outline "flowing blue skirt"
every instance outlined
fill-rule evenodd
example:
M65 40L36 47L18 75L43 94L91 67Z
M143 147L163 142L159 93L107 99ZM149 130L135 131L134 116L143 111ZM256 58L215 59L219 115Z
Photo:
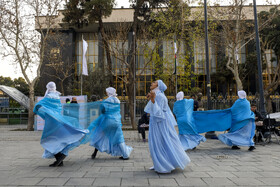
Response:
M160 122L156 122L150 121L149 132L149 148L150 152L153 162L154 166L154 170L160 173L169 173L173 170L177 168L184 169L186 165L191 161L188 156L184 150L182 146L177 133L172 122L168 118Z
M253 120L248 120L248 124L243 127L240 129L233 132L222 134L219 135L218 138L221 141L225 144L229 146L254 146L253 138L255 134L255 125Z
M193 134L189 134L183 135L179 134L179 138L183 147L185 151L189 149L193 149L194 148L200 144L200 142L205 142L206 140L207 139L203 136L198 134L197 135Z
M110 154L113 156L121 156L124 158L128 158L130 155L133 149L132 147L126 145L125 142L121 142L116 144L113 143L111 139L108 138L104 132L102 126L98 126L94 131L92 135L93 138L90 141L90 145L94 147L99 151L102 152L107 152L105 153Z
M54 155L60 152L66 155L67 156L69 151L80 145L80 142L85 135L88 131L89 130L85 130L79 129L69 125L67 120L62 119L64 118L58 119L53 116L46 114L45 117L45 124L44 131L50 130L47 132L43 132L43 135L40 142L42 146L45 150L43 156L41 157L46 158L54 158ZM48 134L46 135L44 137L44 134Z

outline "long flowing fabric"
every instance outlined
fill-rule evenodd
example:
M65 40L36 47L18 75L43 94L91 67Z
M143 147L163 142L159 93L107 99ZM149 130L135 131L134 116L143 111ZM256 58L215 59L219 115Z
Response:
M128 158L132 150L133 149L125 144L124 136L123 136L121 119L120 110L120 106L119 102L115 102L117 98L112 97L103 102L100 107L101 115L97 119L92 122L88 128L90 132L85 138L82 143L90 142L90 145L96 148L101 152L105 152L114 156L121 156L125 158Z
M231 128L232 118L231 109L227 109L223 110L219 110L199 111L194 111L193 114L194 119L196 128L198 133L203 133L211 131L224 131Z
M195 124L193 116L193 110L194 100L192 99L185 99L177 101L174 104L173 111L176 117L178 125L179 133L179 138L184 148L184 150L192 149L199 145L201 141L204 142L206 141L205 137L198 134Z
M226 144L226 145L233 146L233 145L240 146L253 146L254 144L253 139L255 132L255 117L254 113L250 110L250 104L248 100L244 99L238 99L231 108L232 118L232 122L231 127L229 132L225 134L221 134L218 136L219 140Z
M153 162L154 166L154 170L160 173L169 173L176 168L184 169L186 165L191 161L188 156L185 152L178 137L177 133L174 127L174 122L175 120L173 115L168 114L169 108L167 99L161 91L157 91L156 94L155 103L149 102L144 109L146 113L150 113L149 134L149 148L150 152Z
M193 101L184 99L180 101L175 102L173 111L177 118L178 125L179 129L179 136L183 146L188 149L191 147L196 145L195 143L199 137L194 137L195 134L207 132L212 131L224 131L229 130L229 133L224 134L220 134L218 137L222 142L230 146L235 145L246 146L250 146L254 145L253 138L255 132L254 113L250 109L250 105L249 101L245 99L238 99L231 108L223 110L196 111L194 112L192 111L193 105Z
M45 124L41 139L41 144L45 151L43 155L44 158L53 158L55 154L61 152L66 155L68 155L68 151L71 150L80 145L81 140L85 135L89 131L80 126L79 120L73 117L68 116L64 116L62 112L62 106L59 99L46 97L38 102L35 106L33 111L45 120Z

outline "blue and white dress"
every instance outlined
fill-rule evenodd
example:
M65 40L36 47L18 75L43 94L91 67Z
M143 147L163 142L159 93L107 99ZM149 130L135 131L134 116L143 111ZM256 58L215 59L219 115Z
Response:
M255 117L254 113L250 110L250 104L248 100L244 98L245 99L238 99L230 109L231 110L232 120L231 127L229 132L225 134L219 134L218 139L224 143L229 146L254 146L253 138L255 134Z
M54 158L54 154L55 155L60 152L67 156L69 151L80 145L80 142L89 131L79 127L79 123L77 119L70 117L62 115L62 106L60 101L58 92L50 92L40 101L36 104L33 111L45 120L45 124L40 142L42 146L45 150L42 158Z
M150 100L144 109L146 113L150 113L149 134L149 148L155 171L161 173L169 173L173 170L177 168L184 169L186 165L191 161L188 156L184 150L182 146L174 126L175 117L169 113L170 109L168 105L168 101L166 97L162 91L158 90L156 93L155 102L153 104ZM158 80L159 86L161 84Z
M120 111L120 102L118 98L114 97L109 97L102 103L100 109L102 114L95 120L91 123L88 129L90 130L90 145L97 149L101 152L105 152L114 156L121 156L124 158L128 158L133 150L132 147L126 145L125 142L122 130L122 127Z
M203 136L198 134L194 121L193 114L193 110L194 100L192 99L185 99L177 101L174 103L173 112L176 116L179 132L179 138L183 146L184 150L192 149L199 145L201 141L202 142L206 142L206 138Z

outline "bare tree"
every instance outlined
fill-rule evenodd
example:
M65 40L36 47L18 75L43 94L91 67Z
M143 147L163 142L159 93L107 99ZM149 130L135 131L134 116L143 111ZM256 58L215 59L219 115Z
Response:
M56 27L57 22L55 22L57 15L57 11L63 1L61 0L47 0L49 1L41 0L0 0L0 38L6 50L3 53L4 56L12 56L16 65L20 67L21 72L29 87L29 97L30 101L29 108L29 113L27 130L33 130L34 118L33 108L34 106L34 87L41 74L40 70L43 63L46 48L45 47L46 42L52 29Z
M233 0L230 6L224 7L217 6L208 10L210 14L212 19L217 23L217 25L221 27L220 32L218 35L219 39L219 42L221 42L221 37L227 51L227 55L228 59L226 66L232 73L234 76L235 81L237 86L237 90L242 90L243 86L242 81L240 77L240 68L239 66L241 58L237 58L238 54L241 49L243 42L250 38L251 34L249 27L252 27L252 23L246 21L246 15L245 17L244 6L247 0Z
M270 96L271 95L276 91L280 84L280 76L279 78L280 70L280 65L279 58L272 59L274 58L269 59L267 54L265 53L268 51L274 51L275 55L279 55L279 52L277 52L277 49L279 49L280 33L278 29L277 29L280 25L279 17L280 15L279 5L277 5L273 8L269 10L271 11L264 11L260 12L258 16L259 18L260 23L262 26L262 28L260 32L260 44L263 54L264 52L263 56L264 64L266 64L266 71L268 79L268 84L265 88L264 94L265 96L266 102L267 112L272 112L272 102ZM278 60L277 63L276 67L273 68L272 64L272 60Z
M144 1L137 1L135 5L135 12L137 12L132 23L121 23L116 24L110 28L106 28L107 38L104 38L108 41L112 41L109 44L112 57L113 67L112 69L119 72L112 71L112 74L116 76L116 80L121 80L124 84L128 99L131 123L133 128L136 128L134 112L134 86L136 83L136 79L145 73L152 75L157 78L161 78L172 79L174 76L174 35L178 35L177 43L178 51L178 66L177 70L181 75L180 80L185 83L190 82L190 66L187 58L190 54L185 54L183 50L187 42L186 39L186 35L192 33L192 37L196 34L187 31L190 27L191 23L187 22L183 22L190 16L190 9L187 5L178 0L162 2L163 7L159 7L155 6L155 10L148 6L146 7ZM167 41L170 53L163 57L158 54L162 52L163 41ZM142 11L145 11L145 7L150 11L142 21L137 19ZM138 58L138 66L136 66L135 59ZM115 68L114 66L119 66Z
M70 47L70 43L63 41L66 39L60 31L54 31L52 32L51 32L48 39L47 39L45 47L46 47L44 69L45 70L41 73L53 78L59 82L61 90L62 95L65 95L65 83L67 79L74 75L74 73L75 63L73 63L70 57L63 53Z

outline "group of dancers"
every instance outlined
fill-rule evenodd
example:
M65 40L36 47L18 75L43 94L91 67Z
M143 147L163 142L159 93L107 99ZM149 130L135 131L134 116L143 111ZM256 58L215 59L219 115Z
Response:
M176 168L180 168L183 170L190 161L190 159L185 151L189 149L194 149L202 142L206 141L205 137L199 134L210 131L224 131L229 130L228 133L218 135L218 137L222 142L237 149L241 146L250 146L249 150L254 150L254 145L253 138L255 130L254 119L254 115L250 109L250 104L246 99L246 95L245 91L238 91L239 98L231 108L225 110L193 111L194 99L184 99L184 92L179 92L176 97L177 99L173 108L173 113L169 107L167 98L164 93L167 87L162 80L153 81L150 87L151 90L147 97L149 101L144 110L144 111L150 115L148 144L153 165L150 169L160 173L169 173ZM34 108L34 113L37 114L45 120L45 124L41 139L41 145L45 150L42 158L55 158L55 162L49 165L51 167L63 166L63 161L67 156L69 151L83 144L89 143L90 146L94 147L94 151L90 158L95 159L98 152L105 152L113 156L117 156L121 159L128 160L133 148L125 144L122 128L120 109L120 103L114 88L110 87L106 89L108 98L102 101L90 102L98 107L100 113L99 117L91 121L87 128L79 124L79 119L64 115L62 111L63 107L60 101L60 93L56 90L56 86L54 82L47 83L47 90L43 99L36 104ZM179 136L175 129L178 124ZM174 112L177 122L173 114Z

